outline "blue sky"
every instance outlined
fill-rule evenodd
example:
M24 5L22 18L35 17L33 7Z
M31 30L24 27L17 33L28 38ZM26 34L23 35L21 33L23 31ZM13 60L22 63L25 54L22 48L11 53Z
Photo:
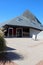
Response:
M0 0L0 23L5 21L8 20L9 20L15 17L20 15L27 9L31 11L41 22L42 24L43 22L43 0Z

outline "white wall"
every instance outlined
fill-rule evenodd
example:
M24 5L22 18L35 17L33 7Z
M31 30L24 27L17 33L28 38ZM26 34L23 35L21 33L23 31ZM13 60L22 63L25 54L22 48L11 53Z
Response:
M38 34L37 38L39 39L43 39L43 31L42 31Z
M30 37L33 37L33 34L35 36L39 34L41 32L39 31L40 30L30 29Z

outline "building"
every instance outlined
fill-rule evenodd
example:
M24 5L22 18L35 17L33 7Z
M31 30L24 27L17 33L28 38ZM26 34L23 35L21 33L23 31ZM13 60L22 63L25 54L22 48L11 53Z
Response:
M36 38L37 34L39 34L43 29L43 27L39 20L29 11L27 9L23 14L9 21L5 24L4 24L3 28L4 27L6 31L5 34L6 37L33 37L34 34Z

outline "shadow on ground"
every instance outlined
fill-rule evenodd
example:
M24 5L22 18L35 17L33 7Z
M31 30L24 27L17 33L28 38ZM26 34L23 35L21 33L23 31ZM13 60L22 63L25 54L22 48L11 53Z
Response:
M10 52L6 52L4 55L8 58L5 58L11 60L16 60L23 59L23 56L15 52L12 52L12 50L17 50L15 49L10 47L6 47L6 51L8 51Z
M6 47L6 51L17 50L15 49L10 47Z
M0 61L4 61L5 59L5 61L16 60L23 60L23 56L17 53L13 52L4 52L6 53L1 53L0 56Z
M13 60L23 60L24 57L21 55L15 52L2 52L4 53L0 53L0 62L4 63L2 64L5 65L6 62L11 62ZM16 50L14 49L7 47L7 50Z
M10 60L17 60L21 59L22 61L23 57L23 56L17 53L12 52L8 52L7 55L7 56L9 59Z

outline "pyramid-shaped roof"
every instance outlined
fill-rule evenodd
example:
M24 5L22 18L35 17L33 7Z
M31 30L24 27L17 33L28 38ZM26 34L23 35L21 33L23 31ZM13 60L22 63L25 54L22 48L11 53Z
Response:
M41 30L43 30L43 27L39 20L29 11L27 9L23 14L11 20L6 23L8 25L19 26L23 26L35 28Z
M28 10L26 10L23 14L23 16L31 20L34 20L34 22L36 18L37 21L38 22L41 24L41 23L32 13Z

